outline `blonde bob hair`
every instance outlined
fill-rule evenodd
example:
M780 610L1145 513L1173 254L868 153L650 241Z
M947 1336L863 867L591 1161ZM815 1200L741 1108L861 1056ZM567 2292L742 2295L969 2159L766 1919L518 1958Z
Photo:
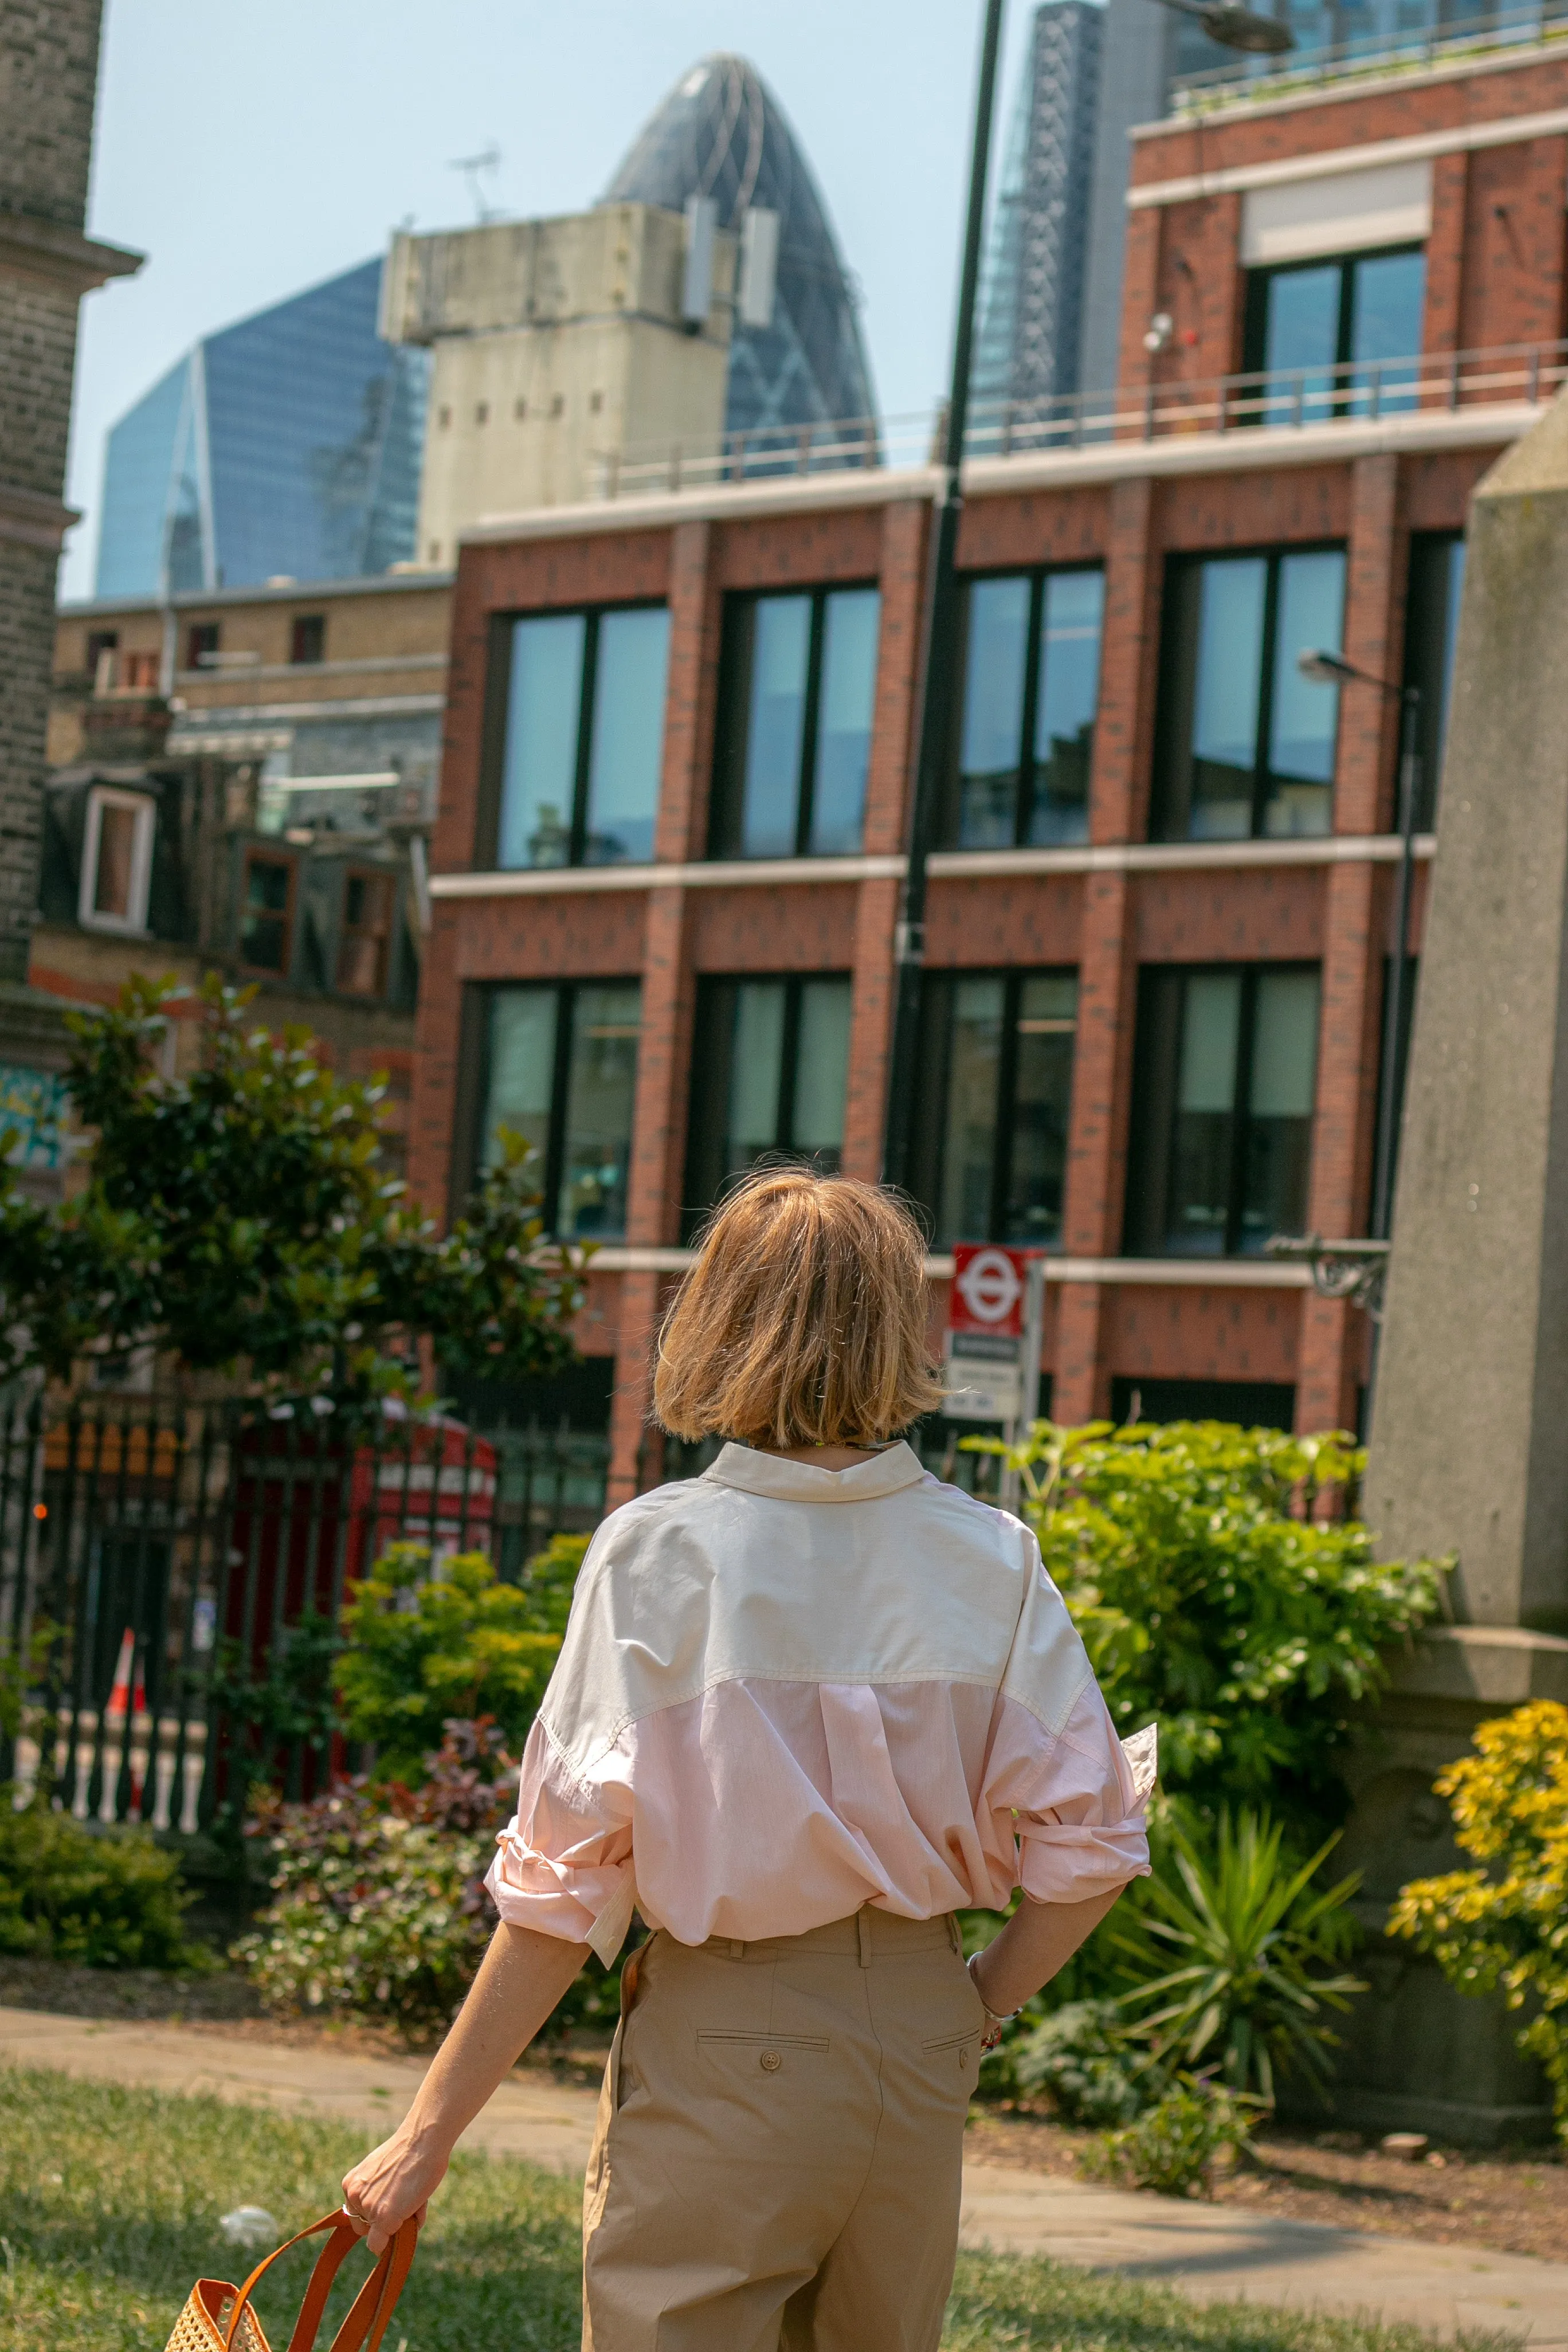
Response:
M669 1433L690 1442L712 1434L781 1450L812 1444L872 1445L883 1442L938 1404L943 1392L929 1360L923 1238L912 1214L891 1192L868 1183L791 1167L757 1171L719 1205L700 1236L699 1254L663 1320L655 1387L655 1414Z

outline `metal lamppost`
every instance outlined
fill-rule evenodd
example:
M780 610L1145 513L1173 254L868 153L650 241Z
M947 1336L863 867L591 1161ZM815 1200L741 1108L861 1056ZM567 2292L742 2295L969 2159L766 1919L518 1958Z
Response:
M1375 1379L1376 1339L1390 1248L1394 1171L1403 1092L1400 1048L1405 1024L1408 933L1415 865L1415 843L1420 793L1420 688L1400 685L1361 669L1327 649L1302 650L1297 665L1302 676L1323 684L1363 683L1400 700L1402 713L1398 798L1401 846L1394 924L1394 945L1384 1003L1370 1238L1338 1241L1276 1236L1267 1246L1271 1258L1307 1264L1316 1293L1325 1297L1347 1297L1368 1312L1373 1322L1373 1382Z
M1004 0L985 0L971 159L967 215L936 514L931 551L922 650L922 690L906 867L895 934L894 1013L889 1060L882 1172L884 1182L906 1186L910 1176L929 851L952 740L959 636L959 605L955 555L963 507L961 470L966 432L974 319L984 223L985 196ZM1230 0L1161 0L1161 4L1195 18L1216 43L1249 54L1279 54L1296 46L1289 27Z
M1401 848L1395 901L1392 966L1385 997L1372 1209L1372 1238L1386 1243L1391 1234L1394 1179L1402 1096L1401 1044L1404 1032L1408 933L1415 867L1415 840L1420 793L1420 719L1422 698L1418 686L1397 684L1359 668L1331 651L1303 651L1298 660L1301 675L1314 681L1337 685L1347 681L1368 684L1401 702L1398 815Z

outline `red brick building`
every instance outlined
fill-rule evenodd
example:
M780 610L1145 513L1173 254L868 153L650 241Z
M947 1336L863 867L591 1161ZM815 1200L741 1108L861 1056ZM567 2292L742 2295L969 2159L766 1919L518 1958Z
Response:
M964 478L965 665L942 843L931 861L920 1097L920 1190L932 1218L934 1308L956 1238L1042 1241L1052 1254L1044 1362L1055 1416L1215 1410L1307 1427L1355 1423L1367 1357L1365 1318L1261 1253L1272 1231L1366 1232L1394 872L1397 694L1307 680L1299 654L1323 646L1384 681L1422 683L1431 808L1469 491L1563 380L1568 58L1507 48L1222 106L1135 135L1121 394L1113 418L989 420ZM602 1241L579 1339L613 1367L614 1495L653 1468L644 1439L652 1335L696 1213L761 1150L798 1150L877 1175L934 474L892 465L648 492L485 527L461 549L411 1128L411 1177L431 1204L460 1200L500 1120L539 1143L552 1223Z

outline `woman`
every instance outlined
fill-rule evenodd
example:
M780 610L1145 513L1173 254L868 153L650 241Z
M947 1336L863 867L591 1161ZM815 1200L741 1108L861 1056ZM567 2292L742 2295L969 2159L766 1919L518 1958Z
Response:
M584 2348L610 2352L925 2352L937 2345L956 2251L963 2129L983 2045L1064 1963L1148 1861L1142 1814L1154 1773L1152 1732L1123 1748L1033 1536L1016 1519L937 1481L895 1435L941 1400L927 1358L923 1241L895 1198L862 1182L777 1170L753 1177L718 1211L663 1328L654 1402L674 1435L727 1440L707 1473L628 1502L601 1527L584 1559L563 1647L523 1759L519 1807L487 1879L501 1919L471 1992L400 2129L345 2178L345 2203L378 2245L439 2184L454 2143L552 2011L591 1949L613 1962L637 1906L654 1932L622 1970L622 2016L605 2074L584 2205ZM1026 1899L966 1971L953 1913L1005 1906L1017 1885Z

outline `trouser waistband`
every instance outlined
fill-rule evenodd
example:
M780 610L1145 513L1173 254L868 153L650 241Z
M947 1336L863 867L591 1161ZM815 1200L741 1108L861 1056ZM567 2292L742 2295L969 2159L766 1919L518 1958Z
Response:
M793 1937L749 1940L715 1935L696 1949L719 1957L743 1961L771 1961L788 1954L811 1951L854 1955L863 1967L902 1953L946 1945L962 1957L962 1938L955 1916L948 1913L919 1921L867 1906L854 1914Z

